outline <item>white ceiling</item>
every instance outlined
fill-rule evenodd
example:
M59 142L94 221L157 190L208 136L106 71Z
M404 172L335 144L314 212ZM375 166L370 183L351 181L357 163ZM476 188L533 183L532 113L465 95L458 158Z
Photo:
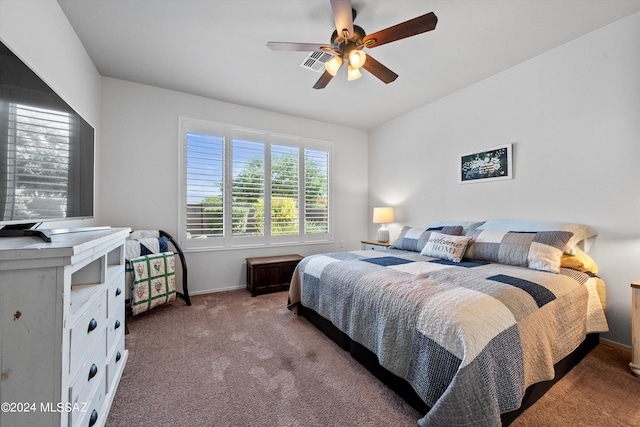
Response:
M315 91L312 87L321 74L299 67L306 55L302 52L275 52L266 47L267 41L329 43L334 24L329 0L58 0L101 75L165 88L229 102L356 128L367 129L438 99L640 10L639 0L351 0L358 15L355 22L369 34L432 11L440 18L435 30L366 51L400 76L396 81L386 85L365 71L359 80L348 82L344 74L338 74L325 89Z

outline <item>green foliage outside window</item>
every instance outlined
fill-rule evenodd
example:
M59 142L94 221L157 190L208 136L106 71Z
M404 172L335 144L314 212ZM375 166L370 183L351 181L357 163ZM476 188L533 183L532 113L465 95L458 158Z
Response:
M251 234L264 235L264 163L262 159L254 159L233 179L232 186L233 201L232 206L232 235ZM298 189L299 174L297 156L285 155L274 159L272 164L271 227L271 235L297 234L299 230ZM307 210L325 212L327 207L327 184L326 175L314 161L308 161L305 166L305 199ZM203 234L223 236L223 199L219 196L205 198L202 203L204 215ZM327 222L310 219L305 220L305 233L326 233Z

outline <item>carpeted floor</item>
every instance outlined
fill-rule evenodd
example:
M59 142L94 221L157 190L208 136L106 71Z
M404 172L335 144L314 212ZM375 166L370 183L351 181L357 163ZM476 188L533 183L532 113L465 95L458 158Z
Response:
M129 358L107 422L106 427L137 426L415 426L420 415L353 359L303 318L292 315L286 308L287 294L282 292L252 298L245 289L192 297L193 307L186 307L181 300L127 320L130 333L126 337ZM516 420L511 426L640 426L640 381L629 372L630 352L601 344L539 401Z

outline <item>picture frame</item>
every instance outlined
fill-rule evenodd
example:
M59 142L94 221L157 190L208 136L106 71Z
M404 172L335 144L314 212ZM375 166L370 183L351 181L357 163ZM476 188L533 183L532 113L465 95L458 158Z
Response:
M460 156L459 168L459 183L463 184L511 179L513 178L512 165L512 144L510 143L464 154Z

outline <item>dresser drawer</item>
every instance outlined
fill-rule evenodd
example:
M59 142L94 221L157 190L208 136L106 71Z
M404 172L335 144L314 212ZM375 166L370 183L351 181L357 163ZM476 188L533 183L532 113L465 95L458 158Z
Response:
M108 290L107 305L107 309L108 317L112 317L116 311L120 309L121 306L124 311L125 295L125 288L124 271L116 277L109 286Z
M113 346L116 340L120 333L124 330L125 324L125 313L123 308L112 317L107 320L107 341L106 352L111 352Z
M106 303L106 299L103 293L80 317L70 329L70 349L69 372L72 376L76 373L81 364L92 349L96 345L96 341L100 335L105 335ZM106 354L106 346L103 353Z
M106 368L107 370L107 390L110 390L113 384L114 384L115 378L119 370L121 369L124 362L125 352L125 343L124 334L122 331L117 337L115 347L113 352L111 355Z
M106 363L105 346L106 336L103 331L100 338L96 341L96 345L88 357L80 367L73 381L69 390L69 396L71 404L77 404L81 406L85 403L89 401L89 396L93 395L94 391L100 381L101 376L106 375Z
M87 397L87 405L81 405L81 408L85 411L71 411L69 417L69 425L73 427L88 427L96 425L104 425L106 414L103 407L105 401L106 391L106 376L103 371L103 375L99 375L99 381L98 386L92 395Z

